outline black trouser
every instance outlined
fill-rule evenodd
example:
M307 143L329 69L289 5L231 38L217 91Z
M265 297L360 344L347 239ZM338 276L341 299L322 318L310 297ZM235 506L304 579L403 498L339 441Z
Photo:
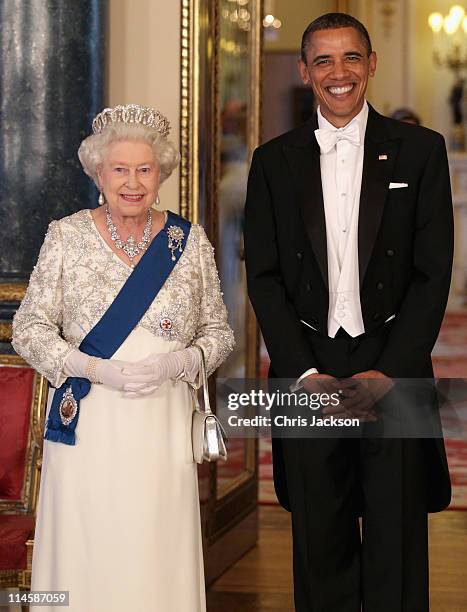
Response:
M298 612L360 612L362 606L363 612L427 612L429 608L428 597L428 566L426 482L422 439L294 439L282 439L287 485L292 513L295 606ZM353 339L341 333L337 339L324 342L320 348L330 350L324 356L326 367L323 372L342 377L371 368L384 337ZM362 538L359 527L358 516L362 515Z
M283 439L283 445L293 529L295 606L298 612L360 612L361 602L364 612L426 612L428 608L428 574L427 519L422 447L419 440L341 439ZM360 536L358 517L362 513L362 540Z

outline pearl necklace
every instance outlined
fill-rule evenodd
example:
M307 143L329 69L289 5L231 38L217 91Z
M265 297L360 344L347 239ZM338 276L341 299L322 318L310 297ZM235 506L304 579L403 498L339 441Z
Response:
M152 229L152 212L150 208L148 211L147 220L143 232L142 237L140 242L137 242L133 235L129 236L126 241L122 240L114 223L108 205L106 207L106 219L108 230L117 249L122 249L130 260L130 265L134 268L134 259L141 251L145 251L149 246Z

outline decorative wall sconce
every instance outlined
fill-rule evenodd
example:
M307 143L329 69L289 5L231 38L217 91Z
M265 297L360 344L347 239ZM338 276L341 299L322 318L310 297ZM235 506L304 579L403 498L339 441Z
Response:
M451 145L454 150L465 150L465 140L464 121L462 105L465 79L461 75L463 70L467 69L467 54L463 48L466 39L467 29L467 18L465 9L459 5L455 5L450 8L449 13L445 16L438 12L430 13L428 23L433 32L435 50L433 56L435 64L440 67L445 67L453 72L455 79L451 92L449 100L452 110L453 124ZM440 42L447 46L447 50L443 55L439 48Z

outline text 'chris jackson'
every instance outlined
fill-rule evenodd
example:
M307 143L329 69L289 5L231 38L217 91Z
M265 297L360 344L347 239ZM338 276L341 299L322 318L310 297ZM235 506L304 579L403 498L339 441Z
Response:
M228 416L228 423L230 427L270 427L272 424L277 427L360 427L360 422L358 418L346 418L336 417L332 415L325 417L316 417L314 414L309 417L288 417L284 415L278 415L272 419L266 416L258 415L249 418L240 416L236 414L233 414Z

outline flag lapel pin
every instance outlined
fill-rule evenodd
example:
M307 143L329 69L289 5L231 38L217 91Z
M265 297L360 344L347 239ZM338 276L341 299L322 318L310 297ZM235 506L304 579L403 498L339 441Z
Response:
M387 158L389 157L385 154L380 154L382 155L379 155L378 159L381 161L389 159Z

